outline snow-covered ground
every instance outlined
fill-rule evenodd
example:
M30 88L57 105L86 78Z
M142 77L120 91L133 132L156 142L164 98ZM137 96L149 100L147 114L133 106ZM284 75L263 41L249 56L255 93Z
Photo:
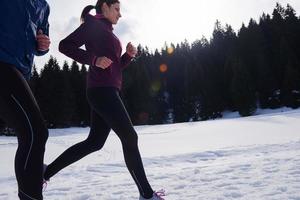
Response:
M233 199L252 200L300 200L300 110L291 110L285 109L272 111L259 110L256 116L244 118L236 118L236 113L225 113L225 119L211 121L151 126L142 126L136 127L139 137L139 145L148 178L154 189L164 188L167 192L166 200L229 200ZM44 193L45 200L138 200L138 194L137 189L125 166L120 143L115 134L111 133L104 147L101 151L92 154L63 170L51 179ZM15 138L11 137L0 137L0 200L17 200L17 190L13 167L14 154L17 146ZM71 128L69 129L50 130L50 135L46 148L45 162L48 163L55 159L60 153L73 144L82 140L87 136L89 128Z

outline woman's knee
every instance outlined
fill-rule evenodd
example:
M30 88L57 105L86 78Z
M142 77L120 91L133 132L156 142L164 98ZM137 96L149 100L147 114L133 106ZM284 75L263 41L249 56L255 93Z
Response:
M104 145L104 142L103 141L95 140L88 139L85 141L87 144L87 148L92 152L98 151L102 149Z

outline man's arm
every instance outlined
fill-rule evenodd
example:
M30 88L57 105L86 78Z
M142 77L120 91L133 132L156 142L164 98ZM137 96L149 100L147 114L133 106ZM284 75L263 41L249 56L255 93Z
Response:
M47 52L48 54L50 44L49 31L49 24L48 20L50 12L50 9L48 4L47 3L45 10L43 22L41 26L41 27L38 28L37 33L36 39L37 43L36 51L34 52L36 56L41 56L46 54Z

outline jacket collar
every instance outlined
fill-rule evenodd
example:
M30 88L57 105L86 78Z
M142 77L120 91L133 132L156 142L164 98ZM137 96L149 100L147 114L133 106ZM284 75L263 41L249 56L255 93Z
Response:
M105 17L103 14L97 14L93 16L93 17L97 19L102 20L106 23L104 24L107 24L112 31L113 29L113 27L111 22L106 18Z

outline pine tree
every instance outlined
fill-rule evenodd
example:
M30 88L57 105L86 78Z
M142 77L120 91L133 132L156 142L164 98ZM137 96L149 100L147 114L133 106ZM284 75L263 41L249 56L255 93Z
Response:
M233 72L233 77L231 85L231 91L236 108L241 116L249 116L253 114L255 112L256 108L256 100L254 87L253 87L250 75L247 71L243 62L240 58L235 58L237 59L234 59L232 64Z
M69 126L76 125L72 123L72 118L73 114L75 111L75 97L73 92L72 89L70 77L70 71L68 63L65 61L63 65L62 71L61 69L60 71L61 75L63 78L63 82L61 86L63 91L61 100L62 110L61 114L61 118L63 122L64 126L71 127Z
M81 84L81 78L79 68L79 66L76 61L73 61L70 67L70 79L71 91L73 94L74 98L72 103L74 103L74 109L72 115L72 124L76 126L78 126L80 125L82 121L81 114L81 110L80 106L82 105L82 93L83 87Z
M57 60L51 56L48 62L44 67L41 72L40 80L40 84L37 90L37 95L38 101L40 104L40 106L48 125L48 127L53 128L60 125L61 120L60 119L60 114L61 108L60 110L61 102L61 95L63 92L61 85L62 85L62 79L59 74L59 66Z
M38 84L39 78L40 78L35 65L34 64L32 72L32 76L30 80L29 79L29 84L32 91L34 95L36 95L36 91L39 83Z
M0 135L4 135L6 133L4 133L6 126L5 122L1 119L0 120Z
M85 65L83 65L81 66L80 75L80 85L79 83L80 89L80 99L79 104L80 122L80 126L86 126L89 124L90 120L90 108L86 98L86 83L87 73L87 69Z
M286 72L285 70L283 85L282 90L282 97L284 105L290 107L294 108L298 108L300 105L300 72L297 67L300 64L298 59L294 56L290 56L287 63L285 67Z

